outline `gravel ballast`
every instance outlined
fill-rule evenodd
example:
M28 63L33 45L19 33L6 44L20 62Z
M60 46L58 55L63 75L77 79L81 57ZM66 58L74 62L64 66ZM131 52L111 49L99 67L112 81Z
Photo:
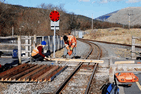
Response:
M2 91L1 89L1 93L6 94L33 94L48 93L53 93L65 79L74 69L76 67L72 67L70 66L57 76L52 82L48 82L34 83L14 83L10 84L10 83L5 85L5 87ZM88 53L89 49L89 45L79 41L77 41L76 56L81 56L81 58L84 58L85 53ZM63 54L60 54L60 58L62 55Z
M51 82L34 83L1 83L0 87L1 86L3 86L3 89L1 89L1 93L6 94L33 94L48 93L48 92L53 93L54 90L58 88L57 87L65 80L65 78L71 73L67 71L73 71L74 67L73 66L71 67L72 66L69 67L60 74ZM130 54L129 52L131 48L129 47L117 45L107 44L103 43L93 42L101 46L104 54L102 59L110 59L108 58L123 59L130 58ZM86 53L88 53L89 49L90 48L88 44L83 43L79 41L78 42L76 50L77 49L76 55L78 56L82 56L80 57L83 58L83 55ZM99 69L98 72L99 70L98 74L96 75L96 79L99 79L103 77L107 78L108 77L106 73L108 73L108 70L106 69ZM100 71L101 70L105 71L106 70L106 72L101 75L102 71ZM105 79L106 81L103 80L103 84L104 83L108 80L106 79ZM60 57L62 55L61 53ZM5 85L5 86L2 85L6 84ZM123 52L124 50L124 54ZM99 81L98 83L100 83Z

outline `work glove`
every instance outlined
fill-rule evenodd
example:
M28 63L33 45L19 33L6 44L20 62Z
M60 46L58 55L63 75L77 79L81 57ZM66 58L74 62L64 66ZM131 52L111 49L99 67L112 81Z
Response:
M69 57L71 54L72 54L72 50L68 52Z
M48 59L45 55L44 59L48 60Z
M71 50L73 50L72 46L70 49Z

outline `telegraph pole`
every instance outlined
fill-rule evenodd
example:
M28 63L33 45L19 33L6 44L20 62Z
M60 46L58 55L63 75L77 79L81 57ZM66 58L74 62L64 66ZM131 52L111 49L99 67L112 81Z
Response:
M129 22L128 29L130 29L130 11L128 14Z
M128 17L129 18L128 21L129 19L128 26L129 31L130 29L130 16L134 14L132 13L131 14L129 10ZM131 11L133 12L133 10Z

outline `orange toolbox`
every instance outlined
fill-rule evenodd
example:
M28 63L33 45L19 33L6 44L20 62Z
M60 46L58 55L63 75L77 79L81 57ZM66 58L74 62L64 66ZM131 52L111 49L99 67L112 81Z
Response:
M115 73L115 75L118 81L122 83L131 82L136 82L140 79L133 73Z

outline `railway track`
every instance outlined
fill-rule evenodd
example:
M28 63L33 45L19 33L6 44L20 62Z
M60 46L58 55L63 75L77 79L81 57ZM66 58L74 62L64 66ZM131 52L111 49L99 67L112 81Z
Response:
M88 39L80 39L83 41L91 41L100 43L111 44L119 45L124 46L131 47L133 45L128 44L124 44L111 42L103 41L94 40ZM141 46L136 46L137 48L141 48ZM78 38L77 37L77 39L78 39Z
M80 62L79 64L72 73L60 86L54 93L55 94L69 94L73 93L76 94L74 93L85 94L83 93L88 94L90 87L91 83L95 73L98 66L98 64L94 63L88 63L90 62L86 63ZM91 43L90 42L79 39L79 41L82 41L90 45L91 49L90 47L89 53L86 57L86 58L93 59L100 59L100 58L102 55L102 51L98 45Z
M60 66L52 65L53 66L48 65L36 64L38 65L31 63L31 64L19 65L22 67L20 68L16 68L16 70L12 70L8 72L5 72L3 76L2 74L0 77L0 81L5 82L18 82L18 83L16 83L15 87L20 87L20 84L17 84L20 82L40 82L33 85L31 85L30 89L34 88L38 87L38 88L37 92L33 89L36 93L54 93L56 94L60 93L67 94L71 92L75 93L79 93L80 92L81 94L86 93L89 91L91 83L98 65L99 64L92 63L86 62L88 63L78 62L74 62L68 63L67 61L65 65L62 65L61 66L61 61L59 65ZM89 55L86 55L85 58L94 59L99 59L102 53L100 50L100 48L96 45L83 40L83 42L87 42L90 46L90 48ZM30 70L35 67L39 67L32 71L29 71ZM62 70L62 73L60 74L59 75L57 74L61 72L58 70ZM54 80L55 75L58 75L58 76ZM66 62L62 62L62 64L63 64ZM70 65L68 64L73 64L75 65ZM29 72L27 74L27 69ZM48 67L48 70L45 68ZM47 81L51 81L52 82L49 82ZM26 65L28 66L26 67L25 65ZM52 79L54 79L53 82ZM76 81L77 83L77 84L75 83ZM19 67L18 65L17 67ZM17 71L17 75L16 73ZM51 75L52 73L53 75ZM67 65L69 66L66 66ZM51 72L48 72L49 71ZM47 75L44 75L45 74ZM68 87L70 88L67 88Z

